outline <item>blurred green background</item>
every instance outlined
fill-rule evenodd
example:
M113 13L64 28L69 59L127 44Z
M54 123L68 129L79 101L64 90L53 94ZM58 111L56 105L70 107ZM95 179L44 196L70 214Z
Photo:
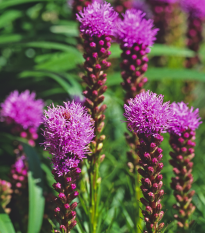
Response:
M50 1L20 0L0 0L0 102L4 101L5 97L13 90L23 91L27 89L37 92L37 98L42 98L48 106L53 102L60 105L65 101L71 100L74 94L80 96L85 86L80 77L84 72L82 64L84 60L82 56L80 41L78 33L78 24L73 18L71 10L65 0ZM108 107L106 113L105 128L104 132L106 136L103 152L106 156L101 166L102 187L100 205L102 209L98 231L116 233L132 232L135 215L133 207L133 200L129 168L127 166L126 152L128 148L124 139L124 132L127 131L123 116L123 100L124 92L120 84L122 80L120 74L120 50L117 44L113 44L111 49L112 53L110 60L113 65L109 70L107 83L108 89L105 95L105 102ZM183 91L185 81L189 80L194 81L191 101L190 105L200 109L200 114L203 122L205 118L205 70L204 66L205 58L205 43L202 43L200 51L201 64L195 69L189 70L185 69L176 63L172 69L168 66L162 68L154 67L152 58L147 72L148 82L144 88L165 96L164 101L183 101L186 97ZM205 123L202 123L197 131L196 138L196 153L193 170L194 182L192 188L197 191L193 199L196 210L191 218L196 220L189 232L196 233L204 233L205 215L205 153ZM173 175L172 168L168 161L170 148L168 141L170 136L166 133L162 145L164 157L163 178L165 194L162 202L165 213L163 220L168 227L167 232L176 232L174 216L175 211L171 208L175 202L170 185L171 179ZM9 180L10 165L15 162L13 137L1 129L0 138L0 179ZM193 52L183 48L170 47L156 44L148 57L161 56L177 61L179 59L184 60L186 56L193 56ZM52 192L51 185L53 181L51 174L51 166L47 157L49 156L38 143L42 142L43 138L39 129L39 137L35 149L38 153L43 171L44 192ZM83 231L77 226L72 232L88 232L87 218L83 206L79 205L77 212L79 221L84 229ZM50 232L48 220L46 219L40 232ZM14 226L18 228L18 224L13 220ZM34 217L39 218L37 211ZM84 190L80 190L82 197ZM21 232L20 228L17 232Z

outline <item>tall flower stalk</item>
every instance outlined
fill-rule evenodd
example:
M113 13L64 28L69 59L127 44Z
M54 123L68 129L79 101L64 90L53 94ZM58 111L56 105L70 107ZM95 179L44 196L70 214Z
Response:
M188 14L188 26L186 35L187 37L187 48L195 52L195 56L186 58L186 62L185 64L186 68L192 68L200 64L200 60L198 52L199 52L200 46L203 40L202 27L203 29L203 20L205 16L205 0L182 0L182 7ZM183 91L186 96L185 101L190 103L191 102L195 99L195 97L192 93L193 90L196 84L196 82L192 81L186 81L184 86Z
M90 185L90 233L96 232L97 228L98 214L98 198L99 178L100 154L103 147L103 142L105 138L105 135L100 135L104 127L104 123L105 115L103 114L107 106L103 104L104 97L103 93L107 90L106 81L106 73L103 71L110 67L111 63L107 61L107 59L111 53L109 50L111 43L114 27L115 29L115 21L118 15L109 4L105 2L101 4L95 1L92 5L90 5L76 16L80 23L80 31L84 40L84 56L85 60L84 67L86 71L86 74L83 79L87 85L86 89L83 93L86 98L85 105L94 120L95 132L95 137L91 143L91 147L92 153L88 156L89 166L88 170Z
M122 71L121 73L123 80L122 86L125 91L125 103L127 104L129 99L134 97L138 94L143 91L143 85L147 82L147 78L143 76L148 67L148 59L147 55L150 51L149 47L153 45L158 29L153 29L153 20L147 20L144 18L146 14L139 10L139 11L132 9L126 11L123 15L123 20L119 19L116 32L116 36L122 50L123 51L121 55L123 61L122 61L121 65ZM139 160L137 156L137 151L138 139L136 133L133 131L131 135L125 134L128 143L130 147L130 151L127 153L128 159L128 163L131 168L135 178L132 183L135 195L135 201L136 215L135 228L136 232L140 230L138 226L141 226L140 209L139 200L141 196L140 185L140 174L136 172L139 165Z
M126 121L130 130L137 134L139 140L139 144L137 147L138 151L138 155L140 159L138 164L142 167L138 169L138 171L142 177L141 180L142 185L140 187L142 191L144 197L140 198L141 203L145 206L145 210L141 210L146 224L146 230L143 231L146 233L156 233L161 232L164 226L164 223L159 223L164 215L162 208L161 200L164 194L164 190L162 188L162 184L163 186L161 171L163 167L162 158L162 150L159 146L163 140L162 133L169 128L172 123L173 119L173 115L170 107L169 102L163 103L163 96L161 95L158 96L154 93L147 91L139 94L133 99L129 100L127 105L124 105L125 111L124 116L126 117Z
M56 181L53 185L54 189L59 193L55 200L56 207L55 210L55 216L60 225L60 229L66 233L68 233L77 223L75 219L77 213L73 210L77 207L77 202L71 202L80 194L76 190L76 182L82 170L79 167L79 162L86 157L85 154L89 152L88 145L94 136L93 121L85 109L81 104L77 104L73 101L72 103L68 102L64 103L64 106L56 106L49 107L44 116L43 121L45 128L43 134L45 138L44 146L52 156L53 169L52 172Z
M179 103L173 103L171 106L173 110L176 121L174 125L169 129L170 137L170 144L173 150L170 154L172 158L169 163L173 166L173 171L176 176L172 178L171 188L174 190L174 195L176 199L177 203L173 205L173 208L177 210L178 214L173 215L178 222L178 228L179 232L188 232L191 224L190 219L191 214L195 211L195 207L192 203L192 198L195 193L195 190L190 191L193 180L192 169L194 163L190 161L195 157L194 151L195 143L195 131L198 127L201 122L198 113L198 109L194 110L192 106L190 110L184 102Z

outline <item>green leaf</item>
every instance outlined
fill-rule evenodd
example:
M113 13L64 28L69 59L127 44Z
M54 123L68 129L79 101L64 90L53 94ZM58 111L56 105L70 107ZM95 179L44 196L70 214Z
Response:
M0 233L15 233L15 231L12 223L8 215L9 214L6 214L0 204Z
M161 80L165 79L186 80L200 81L205 82L205 73L203 72L198 71L194 69L180 69L162 68L158 68L150 67L146 73L145 74L148 78L148 80ZM116 85L120 85L121 82L123 82L123 80L120 72L116 72L114 73L108 73L107 80L107 85L109 86Z
M62 77L58 74L46 71L25 71L20 74L20 78L37 77L48 77L53 79L57 82L58 82L59 85L62 86L65 91L69 94L70 94L70 90L72 90L72 85L73 84L69 83L62 78L64 77Z
M59 25L51 26L51 29L50 27L51 32L56 33L65 34L70 36L77 37L79 36L79 31L78 29L79 23L74 21L69 21L67 23L69 24L65 25Z
M42 172L39 157L35 149L27 144L23 144L24 151L28 158L29 169L28 174L29 197L29 210L28 229L28 233L39 233L42 225L44 211L45 199L43 195Z
M38 41L34 42L24 43L21 45L28 47L42 48L45 49L52 49L61 50L66 52L70 52L74 51L73 47L65 45L65 44L58 43L45 41Z
M18 18L22 16L22 13L20 11L14 10L9 10L11 11L6 11L5 13L0 16L0 28L1 28L7 25Z
M194 69L179 69L161 68L156 68L150 67L146 73L145 72L145 76L147 76L149 80L154 80L171 79L184 80L203 81L204 83L205 79L205 73L198 71Z
M5 0L7 1L0 2L0 9L3 9L7 7L10 7L21 4L33 2L39 2L39 0ZM40 0L43 1L50 1L48 0Z
M0 35L0 44L4 44L16 42L20 41L22 38L22 36L18 34L12 34L10 35Z
M42 163L41 166L42 170L46 173L46 177L48 182L48 184L51 188L52 186L55 182L55 180L49 167L46 165Z
M181 48L173 46L170 46L162 44L154 44L154 45L151 49L150 55L153 56L169 56L186 57L191 57L195 56L195 53L193 51L186 48Z
M70 47L70 51L66 53L64 52L58 52L53 54L53 53L48 56L46 61L35 66L36 71L37 70L42 69L59 72L71 70L76 68L77 64L81 64L85 61L84 60L82 55L77 49Z
M154 45L151 49L151 53L150 51L149 56L169 56L186 57L192 57L196 54L193 51L186 48L179 48L177 47L160 44L154 44ZM112 44L111 49L110 48L111 52L110 58L119 58L122 52L118 44Z

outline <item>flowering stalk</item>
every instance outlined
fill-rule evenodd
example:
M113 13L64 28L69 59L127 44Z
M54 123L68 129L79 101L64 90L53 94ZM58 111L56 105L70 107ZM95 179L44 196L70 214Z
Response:
M141 180L142 184L140 187L142 191L144 198L140 199L141 203L145 206L145 210L141 210L143 215L146 223L146 228L145 233L157 233L161 231L164 226L164 223L159 223L165 213L162 210L161 200L164 194L164 190L162 188L162 184L163 186L161 171L163 167L162 158L162 150L159 146L163 140L161 133L169 127L173 119L173 115L168 102L163 103L163 95L158 96L152 92L146 91L148 92L143 92L136 96L135 98L128 101L128 105L124 105L125 111L124 115L127 120L128 127L138 135L140 145L138 145L139 165L142 167L137 170L143 178Z
M199 64L200 64L200 60L198 54L200 47L200 45L203 40L202 30L203 26L203 20L205 16L205 9L204 4L205 6L205 1L203 0L182 0L182 7L188 14L188 26L186 35L187 37L187 48L195 52L195 56L193 57L186 58L186 62L185 64L186 68L192 68ZM184 86L183 91L186 96L185 101L188 102L192 102L195 98L192 92L196 84L196 82L192 81L186 81Z
M185 22L184 16L181 10L179 0L147 0L147 3L151 6L154 17L154 23L156 27L160 29L158 34L157 37L156 43L165 44L171 45L179 47L183 47L184 43L184 39L185 32L184 30L186 25L183 24L184 20ZM152 60L154 60L155 64L159 66L163 66L167 63L170 67L174 67L178 66L179 68L179 64L180 62L182 66L183 61L181 58L171 57L166 58L164 57L156 57Z
M44 146L52 156L53 169L52 172L56 181L53 185L54 189L59 193L55 200L56 207L55 210L55 216L60 225L60 229L66 233L68 233L77 223L75 219L77 213L73 210L77 207L77 202L70 203L78 196L78 192L76 190L76 182L81 171L79 164L82 159L85 158L85 154L89 152L88 145L94 136L93 121L82 105L73 101L72 103L68 102L63 104L66 106L49 107L44 116L43 121L45 128L43 134L45 138Z
M11 188L11 183L7 182L8 181L2 180L0 178L0 204L6 213L8 214L10 213L10 209L6 207L10 201L11 199L11 195L13 191Z
M138 94L143 91L143 85L147 82L147 78L143 76L148 67L148 59L147 55L150 51L149 47L152 46L156 34L159 29L153 29L153 24L152 20L145 20L145 13L132 9L126 11L123 15L124 20L118 19L118 27L116 31L116 36L121 48L123 52L121 56L123 60L121 64L122 71L121 74L124 81L122 84L123 89L126 91L125 98L125 103L127 104L129 99L134 97ZM128 165L132 167L132 171L135 175L134 184L134 189L136 200L135 204L136 208L136 215L137 219L135 222L135 228L137 232L139 230L140 220L141 220L140 215L140 207L138 203L141 196L141 192L139 186L140 177L137 171L138 162L137 151L138 139L136 134L133 131L131 135L127 134L125 136L131 150L127 154L129 162Z
M103 147L103 142L105 138L105 135L100 135L104 127L104 123L105 115L103 114L106 108L106 105L100 105L103 103L104 97L103 93L106 91L107 87L105 84L107 75L103 72L112 64L106 60L111 53L109 49L111 45L111 37L113 34L113 30L115 26L115 20L118 14L113 9L110 4L105 2L102 4L95 2L91 5L90 5L77 15L77 19L79 20L81 33L84 40L84 56L85 60L84 67L87 73L83 78L83 79L88 86L83 93L86 98L85 105L94 120L95 132L95 137L91 143L91 150L92 152L88 158L90 166L88 170L89 174L90 188L90 232L96 232L97 228L98 214L98 194L97 196L99 185L99 171L100 161L104 159L104 155L100 156L100 153Z
M173 205L173 208L177 210L178 214L173 215L178 222L178 229L182 232L187 232L187 231L193 222L189 222L190 215L194 212L195 206L191 203L193 195L196 194L194 190L190 191L193 180L192 171L193 163L191 161L195 155L194 153L195 141L195 130L201 122L198 113L198 108L193 112L193 106L190 110L185 103L181 102L182 103L174 103L171 105L174 112L174 116L176 120L175 124L169 129L170 137L170 144L174 152L170 152L171 158L170 163L173 167L173 171L176 176L172 178L171 188L174 190L174 195L176 199L177 203Z

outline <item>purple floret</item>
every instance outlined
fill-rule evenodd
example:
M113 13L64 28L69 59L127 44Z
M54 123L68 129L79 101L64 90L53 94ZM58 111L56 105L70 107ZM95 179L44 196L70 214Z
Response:
M124 15L123 13L124 19L122 20L123 19L118 19L117 23L116 34L117 39L120 43L124 43L124 46L127 46L132 47L134 43L142 44L146 46L152 46L156 39L155 35L156 37L157 31L160 29L153 28L154 24L153 25L153 20L150 19L148 20L143 17L147 14L139 10L132 9L126 11Z
M181 3L182 7L187 13L191 14L196 17L205 17L205 0L182 0Z
M181 136L181 133L188 129L195 131L202 122L200 121L201 119L199 116L199 109L194 110L194 108L193 107L189 108L184 102L176 103L175 102L171 104L171 107L173 111L174 115L174 117L176 120L172 126L168 131L171 133Z
M173 119L173 113L168 102L163 103L163 96L161 95L157 96L157 94L147 91L148 92L143 92L139 94L133 99L132 98L128 101L128 105L125 104L124 107L125 111L124 116L127 118L128 128L138 134L144 133L147 134L151 135L155 135L162 132L162 133L169 128L172 123Z
M85 8L84 9L84 10L79 12L79 14L76 14L77 18L77 20L81 23L80 27L80 31L84 34L91 36L100 36L105 35L109 36L113 34L115 27L116 18L118 17L118 13L114 11L113 7L111 7L110 3L105 2L101 4L96 1L94 3Z
M68 102L63 103L66 106L56 106L48 107L48 111L45 111L45 116L43 117L43 121L45 129L43 134L45 138L44 146L47 151L53 156L52 160L54 167L60 177L64 173L69 172L71 168L76 167L82 158L85 158L85 154L89 153L88 146L94 136L94 132L93 121L91 117L87 112L84 107L82 107L80 103L76 103L73 101L72 103Z
M35 129L35 130L39 127L41 120L43 112L44 102L40 99L36 100L35 98L36 94L34 92L30 93L29 90L23 91L25 92L19 93L16 89L15 91L11 93L1 105L1 118L6 122L10 124L10 123L14 123L19 125L25 130L29 128Z

